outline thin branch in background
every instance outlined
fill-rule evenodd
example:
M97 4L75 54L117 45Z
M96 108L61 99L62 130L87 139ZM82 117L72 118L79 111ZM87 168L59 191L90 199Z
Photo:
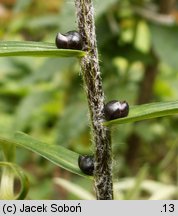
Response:
M151 64L145 65L145 69L144 76L142 82L140 86L139 94L137 100L137 104L141 104L150 102L152 100L153 94L153 88L156 77L158 73L158 68L159 60L157 56L155 54L153 48L150 50L150 54L154 60ZM158 24L168 25L172 25L175 24L175 20L173 16L169 15L173 9L176 1L174 0L160 0L159 11L160 13L154 11L154 12L149 9L145 9L142 7L133 7L134 11L138 14L144 18L148 19L148 20ZM140 152L141 140L140 136L134 131L130 135L127 140L128 145L128 149L126 155L126 159L129 165L133 167L135 169L137 166L137 159Z
M149 21L153 22L153 23L165 25L170 26L175 24L176 20L174 16L170 14L169 15L167 14L163 14L153 11L149 9L137 6L133 6L133 10L135 13Z
M159 9L160 13L165 15L166 14L170 14L174 7L175 7L176 1L177 0L159 0L160 4L159 2Z
M97 48L95 31L94 14L94 10L93 5L91 0L75 0L75 7L76 5L78 23L79 31L82 37L85 51L87 52L86 56L81 59L81 66L84 82L84 87L86 92L90 114L91 121L91 125L93 140L95 147L95 165L94 178L96 194L97 199L102 200L109 200L113 199L112 167L111 140L111 136L109 128L102 125L102 123L104 120L104 93L102 87L102 82L100 74L100 70L98 58L98 53Z

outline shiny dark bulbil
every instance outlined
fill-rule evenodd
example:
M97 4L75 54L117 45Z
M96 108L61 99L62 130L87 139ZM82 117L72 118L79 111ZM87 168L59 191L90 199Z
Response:
M70 31L65 34L57 33L56 39L55 41L57 48L62 49L69 49L82 50L83 46L82 39L80 35L77 31Z
M79 167L84 174L89 175L93 175L94 169L94 156L88 155L80 155L78 159L78 163Z
M106 120L113 120L118 118L122 118L127 116L129 112L129 106L127 102L125 101L120 102L116 100L115 100L108 102L104 107L104 111Z

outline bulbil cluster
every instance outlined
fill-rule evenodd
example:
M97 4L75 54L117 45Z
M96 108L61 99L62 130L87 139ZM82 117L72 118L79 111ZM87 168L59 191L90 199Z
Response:
M110 121L118 118L122 118L127 116L129 112L129 106L127 102L125 101L121 101L113 100L104 105L104 112L106 120ZM94 171L94 156L88 155L80 155L78 159L78 164L81 171L87 175L93 175Z
M70 31L64 34L58 33L57 33L55 42L57 47L57 48L62 49L69 49L82 50L83 46L83 44L81 36L79 33L80 32L74 31Z
M129 106L127 102L126 101L122 101L122 102L115 100L113 100L109 102L104 106L104 112L106 120L113 120L118 118L122 118L127 116L129 112Z

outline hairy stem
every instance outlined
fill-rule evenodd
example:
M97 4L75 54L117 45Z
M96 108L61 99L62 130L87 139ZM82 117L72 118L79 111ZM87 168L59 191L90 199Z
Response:
M111 146L111 137L110 130L106 127L101 124L104 120L104 114L103 110L104 106L104 93L102 87L102 80L101 80L96 41L95 29L94 18L94 10L93 5L91 0L75 0L75 4L77 12L77 16L79 31L82 37L85 51L87 52L86 56L81 59L81 67L84 81L84 85L88 101L89 110L90 112L91 124L94 146L95 144L95 164L94 179L96 194L97 199L102 200L109 200L113 199L112 178L112 169Z

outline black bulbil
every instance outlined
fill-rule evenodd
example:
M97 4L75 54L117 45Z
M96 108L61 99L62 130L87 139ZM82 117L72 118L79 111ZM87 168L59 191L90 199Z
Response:
M113 100L109 102L104 106L104 112L106 120L113 120L118 118L122 118L127 116L129 112L129 106L127 102L126 101L122 101L122 102L115 100Z
M94 156L90 155L80 155L78 159L78 163L79 167L84 174L89 175L93 175L94 169Z
M69 49L82 50L83 46L81 35L76 31L70 31L64 34L58 33L57 33L55 42L57 47L57 48L62 49Z

